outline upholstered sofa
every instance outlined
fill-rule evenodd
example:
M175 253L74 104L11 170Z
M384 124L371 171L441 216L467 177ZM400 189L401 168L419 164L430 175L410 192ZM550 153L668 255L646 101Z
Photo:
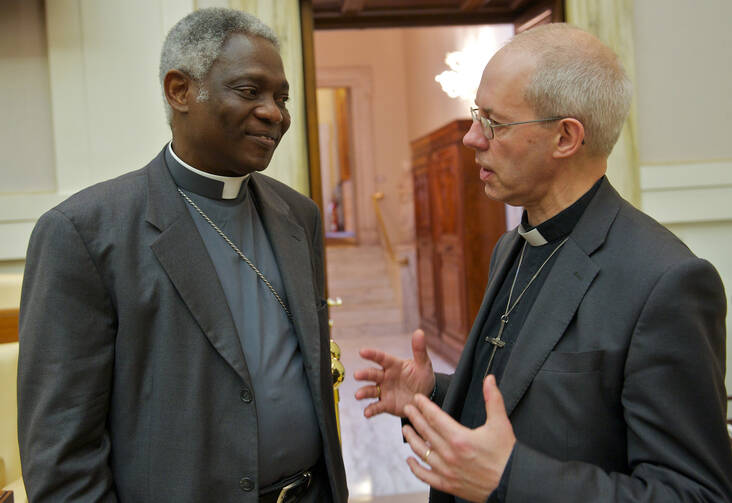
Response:
M18 342L0 343L0 493L4 490L13 490L14 503L26 503L27 499L22 480L17 437L17 376ZM17 310L19 304L22 275L18 274L0 274L0 310ZM17 341L17 332L12 337Z
M21 475L21 471L17 437L17 396L16 392L18 351L18 342L0 344L0 489L5 490L13 490L14 503L26 503L26 497Z

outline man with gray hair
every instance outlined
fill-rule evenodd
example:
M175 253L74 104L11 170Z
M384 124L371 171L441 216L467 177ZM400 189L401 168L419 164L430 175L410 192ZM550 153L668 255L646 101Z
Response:
M229 502L347 502L347 492L333 401L320 215L313 201L261 173L291 123L287 105L289 90L275 34L256 17L230 9L201 9L175 24L164 42L159 73L173 139L146 167L81 191L41 217L30 240L21 302L19 376L19 439L24 480L31 501Z
M476 152L477 171L489 198L524 207L521 224L501 237L493 252L485 296L454 375L434 375L421 331L412 336L413 359L401 360L376 349L363 349L360 354L379 366L356 371L355 378L371 382L357 390L358 399L377 398L365 410L366 417L385 412L409 419L402 433L420 460L407 459L413 473L432 487L430 503L465 502L730 502L732 497L732 454L725 424L725 292L714 266L694 256L676 236L621 198L606 179L607 160L630 108L631 85L616 55L592 35L564 24L549 24L518 35L493 57L485 68L472 110L473 123L462 142Z

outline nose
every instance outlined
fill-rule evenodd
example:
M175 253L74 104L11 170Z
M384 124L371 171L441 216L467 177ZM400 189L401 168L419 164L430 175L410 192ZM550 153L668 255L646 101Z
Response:
M468 147L477 151L487 150L490 142L484 133L481 124L477 121L473 121L470 128L463 138L463 144Z
M284 121L284 113L273 98L267 99L260 103L255 109L255 115L259 118L266 121L274 123L280 123Z

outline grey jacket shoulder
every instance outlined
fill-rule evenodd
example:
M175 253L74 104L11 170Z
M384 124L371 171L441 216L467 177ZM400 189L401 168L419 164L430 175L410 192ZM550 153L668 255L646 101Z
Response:
M662 273L672 266L691 260L700 260L696 256L681 239L653 218L635 207L627 201L618 196L619 202L619 210L612 229L608 234L607 241L608 248L616 248L626 258L632 258L632 260L623 260L622 263L627 267L636 267L648 272Z

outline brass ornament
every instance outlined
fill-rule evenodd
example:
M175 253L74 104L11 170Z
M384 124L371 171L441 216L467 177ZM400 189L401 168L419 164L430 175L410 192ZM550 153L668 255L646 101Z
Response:
M331 338L330 343L331 367L331 372L333 381L333 385L334 389L338 387L343 381L345 377L345 369L340 361L341 351L338 345Z

